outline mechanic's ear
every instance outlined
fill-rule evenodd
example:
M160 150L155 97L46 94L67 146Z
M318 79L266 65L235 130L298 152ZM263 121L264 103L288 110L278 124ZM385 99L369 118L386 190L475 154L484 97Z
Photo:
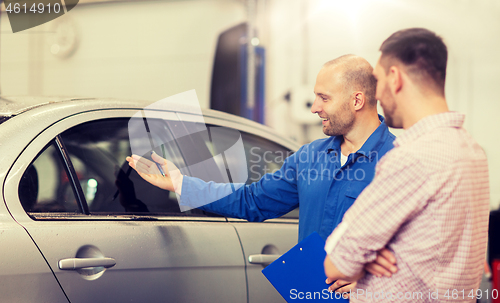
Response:
M365 103L366 101L364 93L359 91L360 92L355 92L353 96L354 110L359 110L365 106Z

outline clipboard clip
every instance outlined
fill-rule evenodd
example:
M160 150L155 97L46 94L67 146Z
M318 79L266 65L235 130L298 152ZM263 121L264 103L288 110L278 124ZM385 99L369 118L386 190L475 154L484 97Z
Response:
M256 255L250 255L248 258L249 263L254 264L269 264L271 263L280 257L281 257L281 255L275 254L258 254Z

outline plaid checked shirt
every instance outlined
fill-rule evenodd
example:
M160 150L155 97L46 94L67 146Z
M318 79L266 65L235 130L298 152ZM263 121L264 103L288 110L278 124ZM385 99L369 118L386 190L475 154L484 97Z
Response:
M342 222L328 238L325 248L330 258L339 271L346 275L351 276L361 271L365 264L375 260L377 251L385 247L393 252L397 260L398 272L391 277L377 277L368 273L358 281L357 288L351 293L351 302L388 302L392 301L429 302L476 302L475 295L482 276L486 250L489 212L489 182L487 162L484 151L462 127L464 116L453 111L423 118L394 141L395 148L387 153L378 163L374 180L361 194L345 215Z

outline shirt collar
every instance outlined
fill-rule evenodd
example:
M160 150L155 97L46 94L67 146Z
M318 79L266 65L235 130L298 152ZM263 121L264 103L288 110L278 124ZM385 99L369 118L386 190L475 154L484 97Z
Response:
M390 133L386 124L383 116L379 115L378 116L381 123L365 142L362 146L356 153L367 157L371 160L374 156L378 158L377 152L380 148L386 141ZM341 146L343 140L343 136L336 136L331 138L332 139L328 147L328 153L332 150L337 150L340 154Z
M338 152L339 150L340 152L340 146L342 142L342 136L332 136L329 138L329 142L327 146L326 145L327 153L328 154L334 155L336 156Z
M383 116L379 115L378 116L381 123L365 142L362 146L356 153L363 155L367 157L371 160L375 157L375 158L379 158L378 151L381 147L387 140L390 133L386 124Z
M460 128L463 126L465 115L455 112L447 112L428 116L420 120L409 128L401 135L396 138L393 145L397 147L414 141L426 133L434 129L443 127Z

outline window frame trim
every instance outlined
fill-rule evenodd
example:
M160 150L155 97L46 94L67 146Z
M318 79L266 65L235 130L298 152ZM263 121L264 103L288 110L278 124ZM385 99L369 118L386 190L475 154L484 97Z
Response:
M69 179L70 180L73 192L78 202L78 205L82 214L86 215L90 215L89 209L83 190L79 181L75 170L67 150L62 139L61 134L59 134L55 137L54 142L57 148L59 156L60 156Z

